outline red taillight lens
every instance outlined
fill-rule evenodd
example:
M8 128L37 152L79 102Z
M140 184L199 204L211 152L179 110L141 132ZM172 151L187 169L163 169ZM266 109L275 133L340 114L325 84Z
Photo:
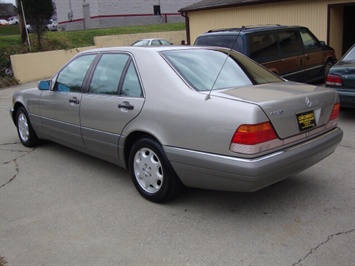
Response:
M341 104L338 103L334 104L329 120L331 120L335 119L339 117L340 105Z
M270 122L266 122L264 123L253 125L243 125L239 126L234 135L232 139L232 142L238 144L253 145L272 140L277 138L276 134Z
M328 74L325 81L326 83L326 85L333 86L343 86L343 82L341 77L337 75L329 74Z

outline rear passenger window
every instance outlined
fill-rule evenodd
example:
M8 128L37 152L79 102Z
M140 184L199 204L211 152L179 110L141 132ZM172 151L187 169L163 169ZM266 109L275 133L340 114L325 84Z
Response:
M134 97L142 97L143 95L137 72L134 65L132 61L131 61L126 73L120 93L121 96Z
M303 47L302 42L299 36L298 31L292 30L287 30L289 31L285 31L279 32L279 40L281 53L284 55L292 56L293 55L298 55L302 53Z
M97 65L89 88L89 93L100 94L117 94L119 82L125 67L130 57L126 54L104 54Z
M266 59L275 58L275 59L279 56L279 52L277 42L273 33L265 33L261 34L254 34L249 36L249 57L259 62L263 62L268 60Z

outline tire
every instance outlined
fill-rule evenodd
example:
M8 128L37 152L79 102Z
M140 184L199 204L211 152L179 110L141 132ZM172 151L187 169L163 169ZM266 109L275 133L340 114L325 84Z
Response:
M183 185L175 173L166 156L160 144L149 138L144 138L137 141L132 147L129 158L129 168L132 180L139 193L145 198L150 201L160 203L166 202L173 199L181 192Z
M39 140L35 132L32 127L32 126L28 117L28 115L24 107L19 107L16 114L16 123L18 135L21 142L24 146L29 147L33 147L37 145L39 141Z
M327 60L324 66L323 70L324 80L325 80L331 67L333 66L333 64L331 60Z

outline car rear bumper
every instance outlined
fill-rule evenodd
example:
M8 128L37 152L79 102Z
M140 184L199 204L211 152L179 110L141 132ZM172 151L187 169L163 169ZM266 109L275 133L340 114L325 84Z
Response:
M343 131L339 128L335 128L329 132L300 144L258 158L250 159L246 159L207 153L166 146L164 148L168 158L180 179L186 186L207 189L229 191L252 192L268 186L300 172L308 168L333 153L343 137Z

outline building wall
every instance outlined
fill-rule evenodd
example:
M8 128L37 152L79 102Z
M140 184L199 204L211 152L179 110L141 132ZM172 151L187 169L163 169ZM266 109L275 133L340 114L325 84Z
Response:
M184 18L178 13L178 10L184 7L199 1L200 0L181 0L177 1L173 0L123 0L119 1L115 0L57 0L56 2L57 14L60 30L77 30L95 28L103 28L127 25L138 25L164 23L180 22L184 22ZM161 15L155 15L153 5L160 5ZM84 13L88 11L88 15Z
M216 29L234 27L238 27L250 25L267 24L300 25L308 27L320 40L328 41L328 5L350 3L354 3L354 0L295 0L276 3L262 4L210 10L191 12L188 13L190 29L190 42L193 44L197 36L211 29ZM333 43L337 46L339 44ZM334 28L334 30L340 27Z
M107 47L120 46L127 46L139 39L156 37L165 39L176 44L180 44L182 40L186 39L186 31L170 31L166 32L143 33L123 35L99 36L94 38L95 46L87 47L81 47L69 50L58 50L43 52L11 55L11 63L15 78L21 84L28 82L44 79L47 79L51 77L69 60L78 53L87 49Z

